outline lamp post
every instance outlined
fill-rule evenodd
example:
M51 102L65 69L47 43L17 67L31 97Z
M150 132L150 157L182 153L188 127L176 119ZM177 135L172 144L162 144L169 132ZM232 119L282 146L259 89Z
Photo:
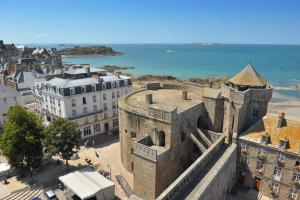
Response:
M33 176L32 171L33 173L33 169L34 168L30 167L30 171L31 179L31 184L33 184Z

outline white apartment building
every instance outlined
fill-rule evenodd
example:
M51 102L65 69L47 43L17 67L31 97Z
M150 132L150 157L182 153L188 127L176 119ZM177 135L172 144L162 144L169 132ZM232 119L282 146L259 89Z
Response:
M123 95L130 92L132 87L132 83L130 77L120 75L118 76L113 75L104 70L89 68L77 67L64 72L64 78L54 78L48 81L36 83L34 87L34 92L37 106L36 109L41 112L44 113L48 121L50 121L57 116L77 122L82 134L82 138L86 138L97 134L108 133L112 132L118 129L118 98Z
M18 92L9 87L4 85L0 85L0 134L2 131L5 119L10 108L11 107L15 105L16 103L20 103L20 96Z

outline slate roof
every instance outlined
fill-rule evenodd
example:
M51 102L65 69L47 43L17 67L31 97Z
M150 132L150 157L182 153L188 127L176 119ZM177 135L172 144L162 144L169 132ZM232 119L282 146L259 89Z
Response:
M69 88L79 86L91 85L99 83L99 81L94 78L90 77L88 78L72 79L54 78L48 81L44 82L44 84L47 84L55 86L59 88ZM109 82L121 80L128 79L130 79L130 77L124 76L120 76L120 79L119 77L110 75L111 76L101 76L101 77L103 80L103 82Z
M243 70L231 78L229 81L230 82L236 85L247 86L266 86L267 82L267 80L260 75L253 67L251 64L248 64Z

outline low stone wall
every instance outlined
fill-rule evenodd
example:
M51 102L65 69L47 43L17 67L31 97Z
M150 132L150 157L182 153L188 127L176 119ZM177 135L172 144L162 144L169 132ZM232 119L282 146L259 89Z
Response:
M146 83L144 87L148 90L154 90L162 88L161 87L160 83L148 83L147 85Z
M150 160L155 161L157 160L157 151L149 147L142 144L137 143L135 144L134 145L134 152L135 154L140 156L144 158L146 158Z
M180 175L169 187L156 198L156 200L169 200L176 199L176 196L181 193L181 191L185 189L194 178L203 171L208 164L208 163L212 161L219 152L223 149L225 140L225 136L222 136L194 162L191 166Z
M221 133L219 133L207 130L202 130L203 132L210 140L211 141L214 143L215 142L221 137L222 137L223 134Z
M215 164L206 175L198 184L195 188L186 199L194 200L196 199L203 200L201 199L210 200L225 200L227 196L231 190L234 186L235 181L236 165L236 161L237 145L233 143L225 152L219 160Z

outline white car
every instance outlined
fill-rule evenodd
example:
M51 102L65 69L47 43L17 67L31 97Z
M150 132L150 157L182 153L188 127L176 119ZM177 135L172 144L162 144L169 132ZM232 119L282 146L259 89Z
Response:
M51 189L46 189L44 192L44 196L45 196L47 200L58 200L53 190Z

